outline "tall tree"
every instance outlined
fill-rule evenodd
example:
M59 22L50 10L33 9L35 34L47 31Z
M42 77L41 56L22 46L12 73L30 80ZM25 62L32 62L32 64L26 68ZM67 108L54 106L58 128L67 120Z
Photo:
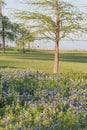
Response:
M80 32L82 30L81 26L82 20L83 22L83 17L80 11L71 4L67 2L65 2L61 0L36 0L38 1L33 0L33 2L29 0L27 0L27 4L32 5L33 8L31 12L27 11L23 11L18 13L18 17L20 17L20 19L27 20L29 24L29 20L30 22L30 23L32 31L36 32L37 34L38 39L45 39L52 40L55 44L55 50L54 63L54 67L53 72L56 73L58 72L59 66L59 41L64 38L67 37L72 37L72 34ZM38 10L36 10L36 7L38 7Z
M0 0L0 18L2 15L2 0Z
M2 46L2 52L4 55L5 51L5 45L6 43L5 44L6 39L9 39L10 41L14 41L15 37L15 35L13 31L13 24L15 23L10 22L9 18L6 16L2 16L2 28L0 32L0 36L2 37L2 43L3 41Z
M5 3L4 0L0 0L0 17L2 14L2 7Z
M2 40L2 52L4 55L5 51L5 40L8 39L12 41L14 40L14 36L15 37L13 32L12 31L13 27L13 23L11 23L11 22L7 16L3 16L2 10L2 6L5 5L4 0L0 0L0 36Z
M20 27L19 25L19 35L17 40L17 44L23 45L22 46L23 50L23 54L25 51L25 47L26 41L25 36L29 33L24 27Z
M2 0L0 0L0 32L2 29ZM1 47L1 42L0 45Z
M25 51L25 46L26 44L30 44L30 42L34 40L34 34L29 31L29 29L28 29L21 23L19 24L14 24L15 26L15 30L14 30L16 37L16 44L20 45L21 47L22 45L23 51L24 53Z

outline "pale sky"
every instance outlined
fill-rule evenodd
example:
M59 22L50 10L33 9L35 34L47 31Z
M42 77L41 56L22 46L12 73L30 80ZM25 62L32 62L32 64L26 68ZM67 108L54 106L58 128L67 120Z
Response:
M21 9L25 10L26 8L27 7L19 2L22 0L5 0L5 1L7 5L5 5L5 9L3 10L5 10L5 14L10 16L11 10L12 9ZM87 6L87 0L66 0L64 1L70 2L77 5L78 6ZM85 9L87 10L87 8L85 7L80 8L82 7L80 7L78 8ZM26 1L27 0L25 0L25 1ZM83 1L84 1L84 2L83 3Z

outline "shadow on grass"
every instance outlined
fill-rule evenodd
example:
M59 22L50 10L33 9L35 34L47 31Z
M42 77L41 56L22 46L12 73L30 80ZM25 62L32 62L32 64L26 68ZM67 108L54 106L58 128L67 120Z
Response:
M33 60L38 60L49 61L49 60L53 61L54 59L54 52L52 51L48 51L36 50L32 50L29 52L24 53L16 52L17 53L13 52L8 52L4 55L8 58L10 55L11 58L25 60L30 60L28 59ZM59 61L70 62L86 63L87 63L87 52L83 53L83 52L74 53L76 52L71 53L73 52L67 52L69 53L64 52L66 53L60 53L59 57Z
M87 53L83 54L84 53L60 53L59 58L60 61L69 62L76 62L83 63L87 63ZM54 56L53 52L51 53L38 51L37 53L37 51L35 52L28 53L28 56L27 54L23 55L21 55L18 57L16 58L20 59L24 59L39 60L52 60L53 61L54 60Z
M8 68L15 69L19 67L10 66L6 66L2 65L4 66L0 66L0 69L2 69Z
M66 53L64 54L60 54L60 61L71 62L85 63L87 63L87 53L82 54L84 53Z

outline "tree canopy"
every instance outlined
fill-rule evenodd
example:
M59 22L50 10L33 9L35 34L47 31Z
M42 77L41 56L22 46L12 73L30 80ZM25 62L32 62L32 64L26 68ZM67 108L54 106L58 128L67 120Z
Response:
M12 23L7 16L2 16L2 20L1 18L2 22L2 26L0 28L0 37L2 40L1 39L2 43L2 50L4 54L5 52L5 45L6 47L5 43L6 45L6 40L13 41L15 40L16 36L15 27L15 23Z
M17 17L25 21L27 21L26 23L30 24L30 29L31 27L32 32L36 33L37 38L35 38L39 40L41 39L45 39L52 40L55 44L55 50L54 67L54 73L56 73L58 72L59 56L59 41L62 39L70 37L73 38L73 36L79 33L82 33L83 29L82 26L84 18L84 14L83 14L75 7L71 4L71 3L60 0L36 0L38 1L33 0L33 2L29 0L26 1L28 2L26 2L29 6L29 8L33 7L31 12L29 11L25 11L17 12Z

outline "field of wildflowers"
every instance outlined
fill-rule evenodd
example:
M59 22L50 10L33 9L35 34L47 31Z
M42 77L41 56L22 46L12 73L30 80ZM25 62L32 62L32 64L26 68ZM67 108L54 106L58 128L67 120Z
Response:
M31 72L30 70L26 70L20 71L15 69L10 71L6 70L0 70L0 130L87 130L87 78L86 74L69 72L71 73L61 73L57 75L53 75L36 72Z

